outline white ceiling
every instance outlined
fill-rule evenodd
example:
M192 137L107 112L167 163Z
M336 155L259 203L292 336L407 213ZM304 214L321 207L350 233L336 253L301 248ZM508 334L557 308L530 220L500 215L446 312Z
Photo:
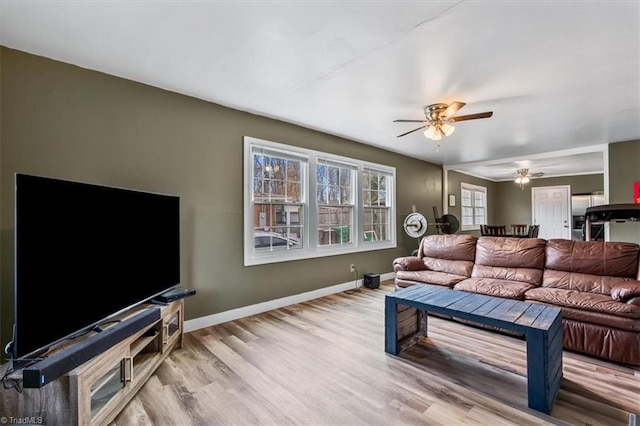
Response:
M530 161L531 172L545 172L547 176L566 174L569 169L576 174L602 171L602 153L586 154L584 148L625 140L640 139L640 1L347 1L113 1L0 1L0 44L5 46L89 68L239 109L297 124L461 170L498 180L515 173L516 161ZM457 101L468 103L457 115L494 111L493 118L459 122L454 133L443 140L439 150L418 131L399 139L395 136L419 126L392 122L396 119L422 119L426 104ZM574 150L583 156L557 161ZM540 154L558 151L546 164Z

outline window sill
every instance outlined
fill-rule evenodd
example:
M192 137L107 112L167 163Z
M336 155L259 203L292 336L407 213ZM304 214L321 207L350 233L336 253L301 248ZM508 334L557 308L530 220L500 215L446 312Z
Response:
M333 246L327 246L319 247L314 251L297 251L294 253L290 252L282 253L283 252L262 254L261 252L257 257L255 253L245 253L244 266L250 266L277 263L300 260L326 257L330 256L350 254L354 253L371 251L397 248L397 243L393 241L374 243L366 242L357 246L349 245L339 247Z

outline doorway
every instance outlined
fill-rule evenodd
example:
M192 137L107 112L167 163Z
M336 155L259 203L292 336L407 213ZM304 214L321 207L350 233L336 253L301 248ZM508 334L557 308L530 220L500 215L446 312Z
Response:
M555 238L564 239L571 239L570 215L571 211L570 206L570 198L571 190L570 185L563 185L561 186L537 187L532 187L532 212L533 224L540 225L539 234L539 238L546 239L551 239Z

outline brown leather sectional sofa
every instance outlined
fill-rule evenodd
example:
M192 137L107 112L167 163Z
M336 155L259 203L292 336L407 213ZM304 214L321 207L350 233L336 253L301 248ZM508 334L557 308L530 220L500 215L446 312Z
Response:
M635 243L578 241L553 239L494 237L476 237L469 235L430 235L421 241L417 256L398 258L393 262L396 286L401 287L418 284L446 286L455 289L557 306L562 307L563 321L563 346L567 349L625 364L640 366L640 246Z

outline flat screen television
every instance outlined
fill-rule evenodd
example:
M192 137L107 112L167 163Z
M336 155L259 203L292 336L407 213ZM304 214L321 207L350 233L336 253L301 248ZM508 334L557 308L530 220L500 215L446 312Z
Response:
M15 229L14 334L11 354L14 359L28 359L73 336L84 332L119 313L148 300L179 284L180 280L180 268L179 197L175 196L22 174L15 174Z

